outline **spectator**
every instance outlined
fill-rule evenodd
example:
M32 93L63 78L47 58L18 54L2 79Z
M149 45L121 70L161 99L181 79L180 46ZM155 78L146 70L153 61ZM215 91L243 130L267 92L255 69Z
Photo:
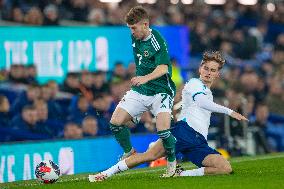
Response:
M130 88L130 80L126 80L122 81L116 81L112 82L110 87L111 93L113 96L114 103L115 102L119 102L120 98L121 100L125 94Z
M48 85L49 84L45 84L41 86L40 89L40 96L43 100L47 102L47 101L51 100L52 93L51 89L52 90Z
M284 63L284 50L278 47L278 48L275 47L274 51L272 53L272 64L277 68Z
M83 133L81 128L80 128L78 124L70 122L71 123L67 123L64 128L64 138L67 139L79 139L83 138Z
M112 111L108 111L111 109L112 101L107 94L97 94L94 99L92 105L95 110L97 119L98 121L100 133L103 135L106 135L111 133L109 127L108 128L108 123L114 110L114 108Z
M84 118L88 116L89 115L93 115L95 114L90 105L86 97L81 95L82 96L77 97L73 97L73 101L71 105L70 106L70 113L68 119L70 121L74 122L78 124L81 124Z
M13 114L14 115L15 115L20 112L21 112L22 108L26 105L31 105L34 101L40 97L40 87L38 85L34 84L30 84L29 86L28 84L27 90L19 95L15 100L12 106L11 110Z
M34 102L34 106L37 112L38 119L37 124L37 129L43 133L47 134L48 135L52 138L57 137L62 129L63 129L63 124L57 119L51 119L48 117L49 113L49 111L47 103L42 99L39 99Z
M105 73L101 71L97 71L96 73L95 71L93 78L94 78L93 93L94 95L104 93L109 93L110 91L109 86L106 82L106 75Z
M205 38L206 34L206 27L207 27L205 23L203 22L197 22L193 28L190 37L191 46L190 48L190 52L193 56L200 55L206 48L207 43L207 39Z
M35 84L37 83L36 76L37 78L37 73L36 66L33 64L31 64L29 65L26 66L27 77L26 75L27 83L30 84Z
M80 88L79 90L80 85L80 81L77 73L73 72L69 72L67 75L62 87L61 88L62 91L70 93L74 95L78 95L80 92Z
M254 71L250 68L247 69L241 76L240 81L241 87L242 85L243 91L242 91L245 95L254 94L256 92L259 82L259 77L255 71ZM251 82L246 82L249 81Z
M86 116L82 122L82 128L83 134L85 137L96 136L100 135L100 131L98 127L98 123L96 118L92 116L87 116L87 118Z
M43 23L43 16L39 8L37 7L32 7L27 13L25 16L24 20L26 24L31 25L42 25Z
M267 98L267 103L271 112L277 114L284 115L284 98L283 96L284 90L281 84L281 81L276 78L275 78L273 79L272 79L269 85L269 92Z
M91 102L93 99L93 91L94 79L92 73L88 71L83 71L81 75L81 82L80 89L81 93L85 96L88 101Z
M272 123L269 122L268 119L269 114L268 107L267 105L263 103L259 103L256 108L255 113L255 117L253 117L252 116L250 125L255 128L254 133L254 137L256 146L256 150L257 154L268 153L272 152L273 151L270 144L268 142L267 134L268 136L269 134L267 133L268 127L271 127ZM270 133L270 137L271 136L273 136L274 139L279 140L277 139L281 136L277 136L277 133ZM278 145L281 145L281 141L280 144Z
M33 132L37 132L36 124L39 119L38 118L37 112L34 106L30 105L26 105L23 109L21 114L18 115L13 118L11 122L11 127L15 130L27 130Z
M96 9L92 9L89 14L88 17L88 21L90 24L91 25L96 26L100 25L104 25L106 21L105 20L106 17L103 10L95 8Z
M62 110L60 106L52 97L52 88L47 84L41 86L41 97L46 103L47 101L48 109L48 117L51 119L58 119L63 120L62 113L63 115Z
M25 76L24 73L25 73L24 70L24 66L19 64L13 64L10 69L9 80L11 82L15 84L24 83L26 83L26 81L24 77Z
M44 14L44 18L43 25L48 26L54 26L59 25L58 10L56 6L52 4L49 5L45 7L43 12Z
M131 78L135 76L136 74L136 66L134 62L130 62L127 68L127 78Z
M70 11L72 14L72 19L78 21L87 21L88 9L87 5L86 0L71 0L71 7Z
M224 117L222 115L222 119L220 121L215 117L217 120L218 124L220 124L219 130L219 134L221 137L221 146L227 148L230 153L230 154L234 156L238 156L244 154L238 139L245 136L244 135L243 127L242 123L230 117L227 117L226 122L227 120L227 125L226 125ZM225 98L228 103L226 106L233 110L238 112L242 112L242 93L238 90L233 87L231 88L226 90L225 93ZM233 137L228 140L227 136L226 135L226 126L229 127L230 131L230 137Z
M49 80L47 84L51 90L51 99L55 100L59 92L59 86L57 82L53 80L50 80L50 82Z
M126 73L126 69L124 67L122 62L116 62L112 76L112 81L123 80L125 79L127 75Z
M22 23L24 20L24 15L21 9L17 7L15 7L14 9L13 7L12 14L12 20L16 22Z
M10 124L11 117L10 110L10 104L6 96L2 95L0 95L0 127L8 127Z

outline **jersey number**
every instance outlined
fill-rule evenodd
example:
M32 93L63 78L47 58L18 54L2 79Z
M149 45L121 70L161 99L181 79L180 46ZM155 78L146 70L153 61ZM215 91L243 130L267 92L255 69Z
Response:
M137 54L137 56L139 60L139 64L140 66L143 56L141 54Z

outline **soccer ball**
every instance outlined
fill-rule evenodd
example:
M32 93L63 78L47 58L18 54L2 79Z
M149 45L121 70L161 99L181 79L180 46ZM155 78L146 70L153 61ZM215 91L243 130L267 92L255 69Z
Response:
M49 160L47 160L40 162L37 166L36 165L35 174L38 180L46 184L51 183L52 183L56 182L59 178L60 174L60 170L58 166L53 161Z

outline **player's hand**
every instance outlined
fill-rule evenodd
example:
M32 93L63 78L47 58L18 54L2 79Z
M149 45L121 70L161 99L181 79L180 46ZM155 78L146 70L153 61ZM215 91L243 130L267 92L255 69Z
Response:
M236 112L232 112L230 116L233 118L234 118L240 121L248 121L248 119L244 116Z
M135 76L137 77L133 77L131 80L132 85L135 86L139 86L148 82L148 79L144 76Z

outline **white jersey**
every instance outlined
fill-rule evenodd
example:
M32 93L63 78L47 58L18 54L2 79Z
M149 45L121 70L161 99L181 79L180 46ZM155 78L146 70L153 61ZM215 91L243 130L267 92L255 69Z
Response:
M189 126L193 128L193 129L201 134L207 139L208 131L210 123L211 111L209 111L205 109L200 107L196 104L195 99L196 95L200 94L204 94L208 100L212 101L213 103L213 96L211 90L203 84L201 80L196 78L192 78L186 83L182 92L182 109L180 114L178 118L178 122L182 120L187 122Z

